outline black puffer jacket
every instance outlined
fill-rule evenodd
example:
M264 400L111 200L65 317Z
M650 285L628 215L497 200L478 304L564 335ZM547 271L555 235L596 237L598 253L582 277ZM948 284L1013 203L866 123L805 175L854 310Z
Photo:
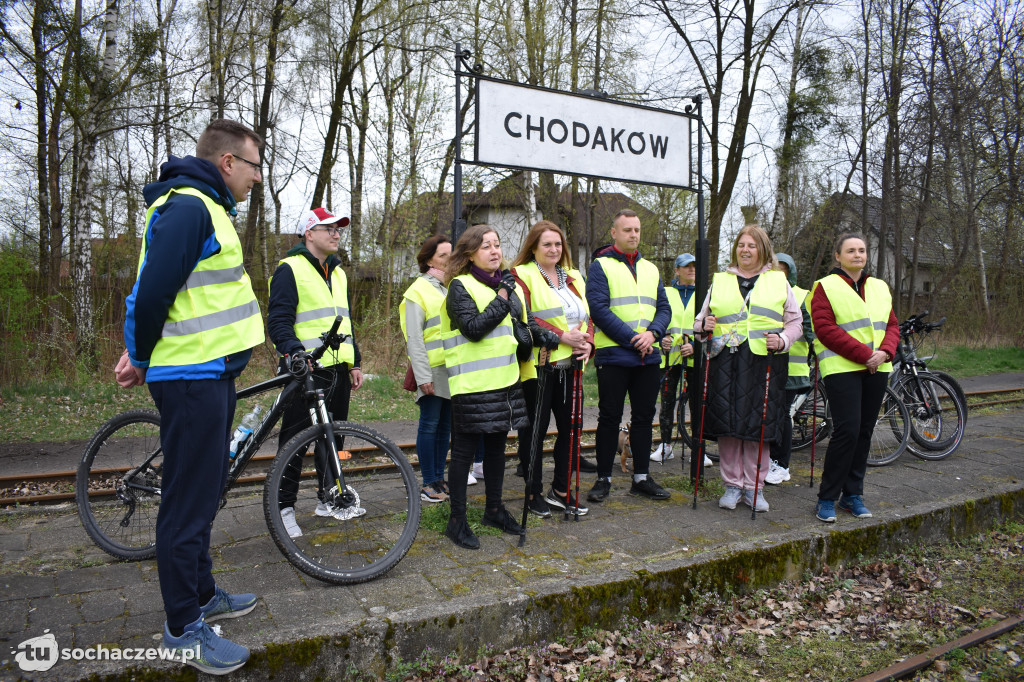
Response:
M488 391L452 396L452 419L454 429L464 433L487 433L506 432L528 427L529 421L521 383L517 380L513 385ZM459 330L469 341L479 341L501 323L507 315L522 316L522 305L518 297L514 296L507 300L498 296L481 312L472 296L458 280L452 280L449 286L445 306L453 327ZM548 340L548 335L555 336L535 323L532 316L528 312L528 322L536 345L541 345Z

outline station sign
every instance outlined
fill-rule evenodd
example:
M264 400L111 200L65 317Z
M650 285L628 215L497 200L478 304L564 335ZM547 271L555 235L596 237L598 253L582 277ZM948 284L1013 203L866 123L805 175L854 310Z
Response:
M693 149L690 123L693 117L682 113L489 79L480 77L477 81L477 113L475 133L474 162L479 164L539 170L666 186L690 187Z

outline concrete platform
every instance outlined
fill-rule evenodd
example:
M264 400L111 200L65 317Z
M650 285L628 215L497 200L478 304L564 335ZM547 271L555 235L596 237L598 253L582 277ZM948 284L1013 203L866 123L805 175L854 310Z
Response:
M674 491L671 501L656 503L629 496L627 476L616 471L611 497L577 522L564 522L559 515L531 528L526 546L520 549L514 536L482 536L480 551L461 550L436 532L421 530L409 555L387 576L367 584L341 588L321 583L290 567L267 534L258 491L234 497L214 523L213 552L219 585L231 591L253 591L261 595L257 610L242 619L221 621L225 635L251 648L253 657L234 679L348 678L353 671L380 678L398 659L413 659L425 652L470 654L559 637L583 626L614 627L626 616L668 618L695 584L757 587L800 576L805 570L893 551L915 542L931 542L980 531L1008 519L1024 519L1024 409L989 415L972 414L961 450L943 462L925 462L907 453L891 466L868 470L865 499L875 518L859 520L843 514L831 527L813 518L816 488L808 487L809 451L794 453L791 482L767 490L771 510L752 521L746 506L727 512L708 499L691 509L691 498ZM24 672L15 658L21 642L51 634L59 650L76 647L155 648L164 617L154 562L118 563L91 544L71 506L0 512L0 679L58 679L156 677L183 672L179 663L60 660L46 671ZM522 490L510 464L505 480L509 506L521 505ZM651 468L657 481L682 472L679 458ZM470 488L472 506L483 505L483 485Z

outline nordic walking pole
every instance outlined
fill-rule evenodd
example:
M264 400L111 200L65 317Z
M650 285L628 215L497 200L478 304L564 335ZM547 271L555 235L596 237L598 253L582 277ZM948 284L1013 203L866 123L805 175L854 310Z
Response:
M816 434L817 393L818 371L818 364L816 356L812 373L811 391L812 389L812 430L811 435L812 439L811 448L811 459L809 487L813 488L813 480L815 456Z
M687 364L687 358L683 357L680 350L680 356L679 360L680 374L676 398L675 413L679 417L676 426L681 441L685 442L685 426L683 418L683 395L688 396L688 387L686 383ZM685 471L685 448L681 448L683 453L680 457L681 470ZM689 343L689 336L684 333L682 342L684 346ZM674 416L670 414L670 419Z
M752 520L756 520L756 505L758 496L760 472L762 456L763 440L766 421L770 379L771 373L771 362L775 352L769 349L767 352L768 363L765 382L765 393L762 413L757 464L756 469L754 495L752 507Z
M699 435L695 445L697 445L697 451L693 456L697 457L697 475L694 481L694 488L693 509L697 509L697 497L699 485L702 475L704 452L704 441L703 437L707 397L710 359L709 348L710 337L702 343L702 351L704 355L705 367L701 401L701 411Z
M522 519L522 533L519 540L518 547L524 547L526 539L526 527L528 518L530 493L534 468L536 462L538 458L538 452L542 446L543 436L540 432L540 418L544 400L544 393L546 386L547 377L550 367L548 360L549 351L544 347L540 347L538 355L537 399L533 418L530 455L527 468Z
M574 356L571 362L571 369L573 380L573 385L571 415L570 448L566 485L564 516L563 520L568 521L570 514L570 491L573 480L573 472L576 472L576 492L577 504L573 505L575 520L579 521L578 504L579 474L579 459L581 446L582 416L582 362L579 358Z

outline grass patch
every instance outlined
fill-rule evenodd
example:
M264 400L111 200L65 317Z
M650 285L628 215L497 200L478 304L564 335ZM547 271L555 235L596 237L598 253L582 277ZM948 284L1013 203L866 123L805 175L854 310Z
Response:
M1007 372L1024 372L1024 348L1014 347L972 348L960 345L944 346L940 344L934 352L935 357L928 361L929 368L945 371L957 377L979 376ZM926 344L918 353L923 356L932 355Z
M420 528L432 531L442 535L447 527L448 520L450 515L450 503L446 502L421 506ZM482 524L483 509L472 505L467 505L467 520L471 530L477 535L492 536L500 536L504 532L496 528ZM511 503L507 508L517 522L521 520L522 507ZM528 514L527 528L539 527L543 523L541 519Z
M707 500L716 500L724 494L725 488L720 478L716 476L706 476L703 482L698 488L698 499ZM688 475L670 475L663 476L660 482L663 487L679 491L692 496L694 487Z
M0 397L4 418L0 423L0 442L26 442L87 440L108 419L121 412L133 409L156 409L146 387L123 389L114 383L111 376L105 374L100 377L79 381L64 381L36 382L0 388ZM401 381L385 375L376 375L351 395L349 419L358 422L403 419L415 420L419 417L413 394L402 389ZM274 377L274 371L253 365L244 372L236 386L240 389ZM277 393L270 391L257 399L268 409ZM238 420L250 407L240 402L235 414Z

